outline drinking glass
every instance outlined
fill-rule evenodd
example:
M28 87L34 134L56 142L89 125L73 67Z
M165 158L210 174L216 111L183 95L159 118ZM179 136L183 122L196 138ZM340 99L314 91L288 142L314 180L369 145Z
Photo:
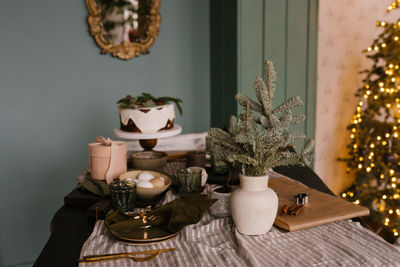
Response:
M124 213L128 213L133 212L134 208L135 208L136 192L136 183L132 181L128 181L114 180L110 185L112 208L115 210L120 210Z
M194 193L198 193L202 192L201 182L202 180L202 170L200 169L194 169L196 170L188 169L181 169L177 171L176 176L176 182L177 190L179 195L182 196L188 195Z

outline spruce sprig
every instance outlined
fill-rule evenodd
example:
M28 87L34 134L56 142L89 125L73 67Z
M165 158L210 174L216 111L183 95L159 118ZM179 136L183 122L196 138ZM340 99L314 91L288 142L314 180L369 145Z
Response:
M303 165L309 165L314 157L314 141L310 139L305 144L299 154L288 150L288 145L293 141L306 139L306 135L299 133L292 133L288 130L291 125L304 121L305 115L292 115L291 109L303 105L300 97L294 97L290 98L285 101L275 109L273 107L273 101L275 89L276 74L272 61L265 61L264 70L264 79L257 77L254 83L254 88L258 102L242 94L237 94L236 99L243 108L238 118L232 116L230 120L230 124L227 132L218 128L211 128L208 134L211 141L215 144L218 157L228 163L233 167L245 175L252 176L260 176L265 174L269 168L298 164Z

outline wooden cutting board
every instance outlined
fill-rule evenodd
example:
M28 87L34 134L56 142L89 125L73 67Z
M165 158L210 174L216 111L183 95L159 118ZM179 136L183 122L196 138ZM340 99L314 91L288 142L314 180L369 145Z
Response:
M282 177L269 179L269 184L268 186L277 192L279 200L278 214L275 220L274 225L289 231L294 231L333 222L346 219L369 215L369 209L352 203L331 195L310 188L303 184L288 178ZM280 215L282 208L285 204L291 205L295 204L295 200L294 196L299 193L306 193L309 197L309 203L305 205L302 213L296 216L287 215L283 216Z

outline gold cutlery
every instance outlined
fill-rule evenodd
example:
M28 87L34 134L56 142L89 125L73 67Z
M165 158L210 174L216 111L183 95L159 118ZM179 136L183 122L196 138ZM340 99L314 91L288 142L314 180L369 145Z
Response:
M79 263L84 263L95 262L111 260L120 259L131 259L137 262L142 262L150 260L161 254L161 253L175 250L175 248L168 248L166 249L149 250L147 251L133 252L125 253L111 254L84 256L83 258L79 259L78 260ZM143 257L135 257L135 255L147 255L145 254L150 254L149 256Z

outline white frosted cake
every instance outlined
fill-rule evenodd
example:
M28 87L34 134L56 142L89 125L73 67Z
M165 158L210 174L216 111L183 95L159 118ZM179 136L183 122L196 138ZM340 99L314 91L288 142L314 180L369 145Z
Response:
M167 104L153 107L135 109L125 108L119 108L119 112L121 125L121 130L132 132L151 133L155 133L161 130L171 129L174 124L175 115L174 104Z
M173 128L175 117L175 103L181 115L182 115L181 100L177 98L167 97L162 97L156 98L150 94L144 93L142 95L135 97L129 95L123 98L118 101L119 106L120 128L122 131L142 133L150 134Z

